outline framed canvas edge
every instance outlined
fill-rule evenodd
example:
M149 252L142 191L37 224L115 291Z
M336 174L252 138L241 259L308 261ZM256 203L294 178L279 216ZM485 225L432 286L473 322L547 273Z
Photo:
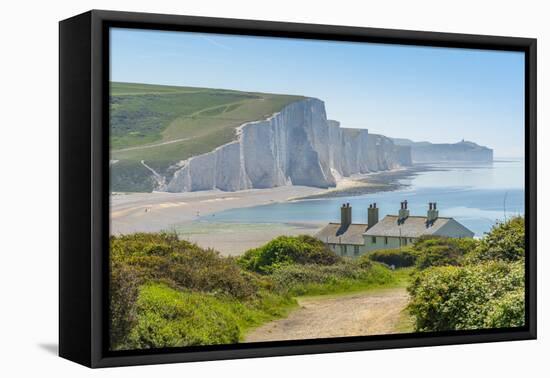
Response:
M91 277L90 288L91 302L90 327L91 347L89 364L83 363L91 367L102 367L260 357L416 347L536 339L536 117L536 39L447 33L424 32L339 26L227 19L94 10L89 12L91 19L91 88L91 115L89 132L91 147L91 198L74 198L81 201L90 201L91 227L90 265ZM108 293L105 279L108 273L106 266L109 245L108 240L109 231L108 218L109 204L108 195L108 134L105 127L108 123L104 91L104 83L108 82L108 59L106 25L118 24L170 30L188 28L213 32L232 32L237 34L298 37L302 38L344 40L366 40L387 43L524 51L526 55L525 107L526 127L526 183L529 189L526 193L528 216L528 227L526 268L529 273L526 282L526 307L528 315L527 327L517 330L433 336L419 334L401 335L391 339L373 338L357 341L330 342L324 339L315 344L254 346L248 348L186 352L178 351L163 353L116 356L107 353L107 342L104 331L108 320L104 306ZM69 184L64 181L60 178L60 186Z
M450 336L435 336L423 338L407 338L391 340L369 340L353 342L329 343L320 342L316 344L291 346L286 345L278 346L260 346L244 349L233 349L214 351L186 352L173 352L154 354L147 354L120 356L108 356L100 358L92 367L96 368L173 363L223 360L236 359L273 357L348 352L357 352L362 351L441 346L474 344L498 342L506 342L532 340L537 338L528 331L514 331L512 332L501 332L485 335L481 338L479 334Z

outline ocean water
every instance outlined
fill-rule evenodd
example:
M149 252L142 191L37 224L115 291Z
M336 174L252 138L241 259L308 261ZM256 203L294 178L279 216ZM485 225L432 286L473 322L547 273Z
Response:
M401 201L408 200L410 215L425 215L429 202L437 202L440 216L453 217L474 232L478 237L489 231L495 222L516 215L524 214L525 193L524 182L524 159L501 159L488 163L446 163L430 164L438 170L422 172L411 178L400 181L407 186L395 191L374 193L357 196L304 200L272 204L240 209L232 209L218 213L213 217L204 217L203 222L213 218L217 222L258 223L327 222L339 222L340 212L339 208L342 203L349 202L353 211L353 223L367 223L367 209L370 203L376 202L380 210L380 219L388 214L397 214Z

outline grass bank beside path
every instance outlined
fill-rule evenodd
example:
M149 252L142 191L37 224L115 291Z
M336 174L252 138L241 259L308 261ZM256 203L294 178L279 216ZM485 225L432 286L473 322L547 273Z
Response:
M373 271L370 278L364 279L347 279L335 280L329 283L323 284L307 284L302 287L296 288L291 291L296 298L327 297L332 297L352 294L354 293L374 291L398 288L405 288L409 285L414 268L402 268L391 270L381 265L375 265L372 269Z
M133 348L170 347L180 347L194 345L208 345L237 343L243 341L244 337L250 330L268 322L288 315L297 305L296 301L291 298L283 297L266 292L261 293L254 301L240 301L228 296L218 296L201 293L178 290L161 283L142 285L137 302L137 323L130 333L126 343Z

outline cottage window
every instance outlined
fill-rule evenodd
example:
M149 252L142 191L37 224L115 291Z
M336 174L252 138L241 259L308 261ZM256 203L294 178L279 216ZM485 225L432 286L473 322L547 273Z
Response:
M371 238L371 242L374 244L376 244L376 236L372 236Z
M357 256L359 253L359 246L355 245L357 246L354 246L354 254Z
M347 253L347 245L342 245L341 248L342 255L345 256Z
M385 237L384 240L384 242L387 246L388 242L388 237Z
M403 245L407 245L407 238L404 238L403 243Z

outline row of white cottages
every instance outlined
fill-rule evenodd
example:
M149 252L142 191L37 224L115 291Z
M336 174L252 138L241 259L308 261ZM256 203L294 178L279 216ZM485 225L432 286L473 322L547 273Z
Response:
M407 201L403 201L397 215L387 215L379 222L379 209L375 202L368 207L368 224L358 224L352 222L352 208L348 203L341 206L341 223L330 223L318 232L315 237L327 244L332 251L341 256L355 257L379 249L394 249L409 245L421 236L426 235L443 236L457 238L472 238L475 234L453 218L447 217L439 217L436 203L429 203L426 216L410 216Z

